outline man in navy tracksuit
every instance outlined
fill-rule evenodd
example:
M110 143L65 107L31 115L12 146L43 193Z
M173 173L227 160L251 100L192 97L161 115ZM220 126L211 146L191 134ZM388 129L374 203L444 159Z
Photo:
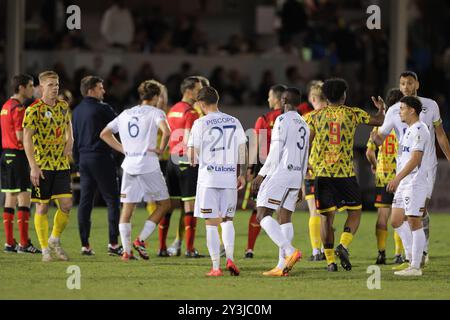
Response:
M80 200L78 211L79 230L82 246L81 254L86 255L94 255L93 251L89 244L89 239L91 224L91 216L95 191L97 187L108 207L109 238L108 254L121 256L123 252L122 246L118 245L119 230L120 204L118 178L115 163L109 146L100 139L99 134L105 126L117 116L109 105L102 102L105 92L102 79L95 76L88 76L81 79L80 90L84 100L74 109L72 119L74 142L73 152L75 164L79 166L80 180Z

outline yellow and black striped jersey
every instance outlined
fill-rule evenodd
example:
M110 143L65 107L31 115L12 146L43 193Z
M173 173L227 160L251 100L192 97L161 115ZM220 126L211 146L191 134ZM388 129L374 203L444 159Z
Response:
M376 187L384 187L391 181L395 178L396 172L397 141L396 135L393 129L390 134L386 136L385 140L382 145L378 147L377 163L376 172ZM375 151L377 150L375 143L369 138L367 145L368 149ZM372 130L377 132L378 128L377 127Z
M66 131L69 127L71 116L70 110L68 105L65 101L57 100L56 105L52 107L46 104L40 99L26 109L22 127L34 130L33 139L35 159L41 170L65 170L70 169L69 161L69 157L63 155L64 150L66 143Z
M370 115L362 109L355 107L350 107L343 105L338 106L328 106L317 111L312 117L310 123L310 128L315 134L314 142L317 148L317 157L314 167L316 177L350 177L355 176L353 161L353 152L354 138L356 127L360 124L367 124L370 120Z

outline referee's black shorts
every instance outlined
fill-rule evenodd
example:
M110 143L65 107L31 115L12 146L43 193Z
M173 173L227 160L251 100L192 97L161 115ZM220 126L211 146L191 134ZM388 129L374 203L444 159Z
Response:
M317 212L321 214L334 211L354 210L358 210L362 209L362 205L360 188L355 176L351 177L338 178L330 177L316 177L314 187Z
M26 155L24 150L4 149L1 158L1 162L0 166L1 172L1 192L9 193L26 192L31 192L30 170Z
M198 166L194 167L190 166L190 164L180 162L177 166L170 158L167 163L166 171L166 175L165 179L167 184L169 194L171 199L179 199L182 201L186 201L195 200L197 184L198 170Z
M32 202L45 203L49 203L50 200L62 198L72 198L71 179L70 170L42 170L44 176L44 180L40 176L38 188L33 186L31 198Z

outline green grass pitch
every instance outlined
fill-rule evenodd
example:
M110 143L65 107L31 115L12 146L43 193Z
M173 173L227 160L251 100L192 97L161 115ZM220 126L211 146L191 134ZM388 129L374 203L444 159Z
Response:
M367 285L367 266L374 264L377 252L374 227L376 214L372 212L365 212L359 229L350 248L353 271L347 272L340 267L338 272L330 274L325 270L326 262L308 262L311 252L308 231L308 213L296 212L293 219L295 231L294 245L303 251L304 259L295 266L289 277L277 278L266 278L260 274L276 265L278 249L263 231L257 240L254 259L243 259L247 238L247 224L250 212L238 211L235 221L236 234L235 259L242 272L239 277L231 277L227 272L223 278L206 278L205 273L209 271L211 265L210 258L188 259L183 256L179 257L160 258L156 256L158 237L156 232L149 239L150 260L123 262L117 257L111 257L106 254L107 236L107 216L105 208L96 208L93 214L93 224L91 232L91 244L96 252L94 257L81 256L75 207L69 224L62 237L62 243L71 258L69 262L42 263L40 255L24 255L0 253L0 299L450 299L450 261L449 240L450 214L431 214L430 264L425 268L423 277L413 279L394 276L391 265L381 266L381 289L368 290ZM68 277L67 268L72 265L79 266L81 271L81 290L69 290L66 284ZM199 220L197 228L196 248L207 255L204 221ZM145 209L138 209L133 219L133 237L138 234L146 217ZM345 214L339 214L335 220L337 243L342 230ZM176 212L172 217L168 245L173 241L179 214ZM393 235L390 229L387 250L389 261L393 258ZM33 243L38 244L33 224L30 220L30 232ZM4 231L1 227L0 239L4 239ZM15 223L15 237L19 238ZM54 208L49 216L53 218ZM222 267L226 263L222 257Z

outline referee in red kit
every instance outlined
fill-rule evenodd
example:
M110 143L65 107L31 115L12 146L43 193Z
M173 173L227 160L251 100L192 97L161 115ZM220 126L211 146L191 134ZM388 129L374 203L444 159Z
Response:
M23 131L22 124L25 113L25 108L24 101L33 97L33 79L30 75L20 74L13 77L12 84L14 90L14 94L3 106L1 112L1 126L2 146L3 152L1 158L1 191L5 193L5 205L3 213L3 220L6 238L4 252L11 253L41 253L41 251L33 246L28 236L31 198L31 191L30 170L23 146ZM13 236L13 226L15 209L18 204L18 215L17 219L20 237L20 241L18 245Z

